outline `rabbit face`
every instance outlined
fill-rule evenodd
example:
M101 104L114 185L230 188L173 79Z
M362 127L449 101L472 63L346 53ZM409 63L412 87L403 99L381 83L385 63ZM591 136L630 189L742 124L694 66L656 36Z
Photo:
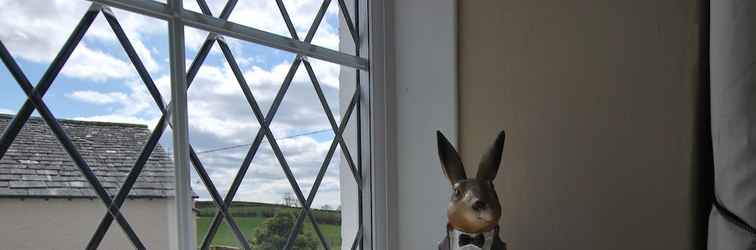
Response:
M453 190L448 207L448 219L451 226L467 233L479 233L488 231L496 226L501 215L501 207L493 183L500 163L505 135L502 131L487 153L483 156L476 177L468 179L461 161L455 149L442 134L438 131L438 148L443 170L449 180Z
M484 182L473 179L469 179L458 182L453 185L453 193L448 206L448 214L449 222L455 227L465 232L474 233L485 232L490 230L497 224L501 214L501 208L492 182Z

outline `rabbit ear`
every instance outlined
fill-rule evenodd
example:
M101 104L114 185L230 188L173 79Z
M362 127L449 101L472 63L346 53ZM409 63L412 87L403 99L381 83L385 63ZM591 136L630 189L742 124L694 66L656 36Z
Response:
M437 131L438 151L439 157L441 161L442 168L449 181L453 184L459 181L467 178L465 172L462 162L457 152L452 145L440 131Z
M490 148L488 152L484 155L479 166L477 174L476 179L480 180L484 180L491 181L495 178L501 161L502 153L505 140L505 132L501 131L498 135L494 143Z

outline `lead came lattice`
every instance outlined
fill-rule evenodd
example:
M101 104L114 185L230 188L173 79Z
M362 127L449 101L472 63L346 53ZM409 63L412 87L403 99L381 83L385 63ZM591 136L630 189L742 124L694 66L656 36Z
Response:
M107 211L85 249L97 249L113 221L117 222L136 249L147 249L121 213L120 209L167 127L172 125L170 119L172 105L165 105L158 89L112 11L105 4L134 11L140 10L149 15L168 18L159 9L168 9L167 5L144 0L92 0L93 2L48 68L37 85L32 85L0 40L0 58L28 98L0 137L0 160L4 155L35 109L40 114L105 206ZM287 38L294 46L271 44L267 41L281 39L276 35L231 23L226 23L227 29L219 29L215 26L199 27L220 31L208 35L186 73L186 85L188 89L215 42L219 46L260 126L259 130L247 152L226 196L221 197L192 146L188 144L190 162L206 187L218 210L201 245L201 249L208 249L221 223L226 220L243 249L252 249L228 210L263 139L267 139L293 190L302 209L288 237L285 249L291 249L305 218L309 218L324 249L331 249L319 227L310 207L337 147L340 146L348 166L357 184L359 197L363 189L359 164L355 164L342 135L354 110L359 112L360 88L356 88L339 125L336 121L312 67L306 56L311 55L335 63L366 70L366 61L358 56L339 55L310 44L332 0L324 0L303 41L298 37L282 0L275 0L291 38ZM42 98L88 29L99 13L103 14L112 30L162 114L129 173L115 196L111 198L44 102ZM273 134L269 128L298 68L303 63L334 134L334 138L307 198L302 192ZM268 112L264 116L223 36L217 33L225 33L241 36L245 40L276 48L287 49L297 54ZM359 32L349 13L344 0L337 0L342 16L359 53ZM191 25L190 17L200 20L213 16L205 0L196 0L203 14L183 10L178 18ZM238 0L228 0L216 21L228 20ZM363 228L361 215L357 231L351 249L357 249L362 238ZM192 15L205 15L199 19Z

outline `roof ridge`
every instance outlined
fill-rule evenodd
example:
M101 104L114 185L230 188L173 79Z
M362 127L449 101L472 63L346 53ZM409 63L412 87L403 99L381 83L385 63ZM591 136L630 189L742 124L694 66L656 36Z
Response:
M67 124L93 125L106 126L132 127L141 128L148 128L148 126L144 124L127 123L119 122L114 122L92 121L81 120L67 119L63 119L57 118L57 121ZM4 118L13 119L16 115L6 114L0 114L0 118ZM43 121L42 117L36 116L30 116L28 119L33 120Z

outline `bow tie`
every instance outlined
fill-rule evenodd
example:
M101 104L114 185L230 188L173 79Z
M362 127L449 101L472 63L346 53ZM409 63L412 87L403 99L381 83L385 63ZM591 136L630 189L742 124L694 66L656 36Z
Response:
M459 245L460 247L472 244L473 245L477 246L478 248L482 248L485 242L485 238L482 233L474 237L469 236L471 235L464 234L460 234L459 239Z

